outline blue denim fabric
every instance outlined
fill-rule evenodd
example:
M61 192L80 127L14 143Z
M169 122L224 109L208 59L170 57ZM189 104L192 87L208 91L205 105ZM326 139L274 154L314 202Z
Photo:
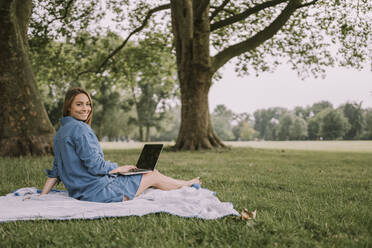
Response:
M54 150L55 156L52 170L47 170L47 176L61 180L65 186L71 197L82 200L100 202L119 201L111 198L115 197L109 194L105 194L104 189L110 186L111 183L116 180L117 175L110 175L109 172L119 166L109 161L105 161L103 153L96 136L89 125L72 117L68 116L61 119L61 126L54 138ZM135 184L139 185L142 177L133 177ZM121 189L122 191L117 193L126 195L125 189Z

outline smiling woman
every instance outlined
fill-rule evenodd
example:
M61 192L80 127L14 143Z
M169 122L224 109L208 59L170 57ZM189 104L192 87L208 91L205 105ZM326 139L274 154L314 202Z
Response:
M95 133L90 126L92 117L93 107L92 101L89 94L85 90L78 88L68 90L65 99L63 109L63 117L61 120L61 126L54 139L54 161L52 170L47 170L47 179L41 194L47 194L57 182L62 181L70 196L76 199L88 201L101 202L118 202L126 200L130 200L139 195L146 189L150 187L154 187L164 190L170 190L201 183L198 177L187 181L175 179L166 176L155 170L144 174L132 175L122 175L120 174L137 168L133 165L126 165L120 166L116 163L104 160L104 156Z

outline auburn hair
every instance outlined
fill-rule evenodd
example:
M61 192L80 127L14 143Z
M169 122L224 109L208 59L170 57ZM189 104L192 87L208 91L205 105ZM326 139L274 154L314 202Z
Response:
M68 116L70 116L70 112L69 110L75 97L80 94L85 94L88 98L90 102L91 106L91 110L89 114L87 119L84 122L91 126L91 122L93 113L93 102L88 92L85 90L81 88L71 88L73 89L69 89L66 94L63 106L63 117Z

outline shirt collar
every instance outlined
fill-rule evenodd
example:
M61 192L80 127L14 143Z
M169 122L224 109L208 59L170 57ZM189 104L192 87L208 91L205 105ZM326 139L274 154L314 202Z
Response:
M61 117L60 123L61 121L61 126L63 126L68 123L74 121L80 121L70 116L66 116L62 118Z

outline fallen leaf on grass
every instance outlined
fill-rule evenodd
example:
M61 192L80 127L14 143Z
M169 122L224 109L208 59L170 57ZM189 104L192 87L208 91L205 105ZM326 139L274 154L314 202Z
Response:
M252 220L256 218L256 210L252 211L249 211L245 208L244 208L241 213L241 216L242 220Z

